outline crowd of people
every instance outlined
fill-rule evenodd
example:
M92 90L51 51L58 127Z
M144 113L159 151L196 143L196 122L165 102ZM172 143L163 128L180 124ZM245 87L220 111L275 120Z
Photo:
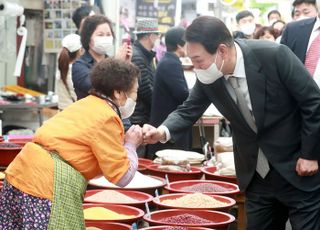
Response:
M256 25L253 13L247 10L239 12L236 16L238 30L233 32L218 18L210 16L199 16L184 27L173 27L163 34L159 32L158 20L153 18L141 18L137 20L134 32L136 39L122 43L115 54L115 35L111 21L107 16L96 14L88 7L81 7L74 12L73 18L78 30L77 34L68 35L62 41L62 49L59 55L57 88L60 96L59 106L60 112L37 130L32 141L26 145L6 170L4 186L0 193L0 229L84 229L84 223L81 203L88 180L102 174L111 182L123 187L129 183L137 170L138 157L154 159L156 152L164 148L191 150L191 128L212 102L231 124L236 172L240 189L246 195L247 229L252 230L284 229L289 218L293 229L315 230L320 227L320 176L318 162L320 158L320 89L320 0L294 0L291 23L284 22L279 11L273 10L268 13L268 25ZM192 61L196 82L190 92L187 84L181 59L187 56Z

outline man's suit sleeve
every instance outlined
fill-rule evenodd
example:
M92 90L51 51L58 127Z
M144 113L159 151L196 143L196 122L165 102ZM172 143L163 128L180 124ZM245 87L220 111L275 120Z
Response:
M179 139L180 135L185 134L186 130L190 128L202 115L209 106L211 102L208 97L203 91L198 80L197 81L190 94L186 101L181 105L173 112L169 115L162 125L166 126L170 130L171 140L175 141L175 140Z
M295 99L300 110L302 122L301 123L301 157L305 159L320 159L320 92L319 88L309 73L298 59L289 48L281 45L276 56L277 60L277 66L281 80Z

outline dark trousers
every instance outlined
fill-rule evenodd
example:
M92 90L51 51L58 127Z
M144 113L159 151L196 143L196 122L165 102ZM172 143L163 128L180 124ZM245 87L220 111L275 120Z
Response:
M256 173L246 192L246 198L247 226L247 230L284 230L288 216L293 230L315 230L320 229L320 189L312 192L304 192L290 185L273 167L264 180Z

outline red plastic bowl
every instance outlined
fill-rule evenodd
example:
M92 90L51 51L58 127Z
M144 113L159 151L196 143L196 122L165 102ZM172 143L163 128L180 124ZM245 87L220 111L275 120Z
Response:
M174 209L167 209L169 210L165 210L155 211L150 213L150 217L148 214L144 215L143 219L153 226L158 225L180 226L187 227L205 227L219 229L227 229L229 224L233 222L235 219L235 217L227 213L222 212L218 211L198 210L193 210L195 211L190 210ZM185 223L167 223L161 220L161 219L179 215L183 215L184 214L189 214L208 220L212 222L210 223L189 224Z
M226 204L219 206L206 207L202 208L186 207L177 206L169 205L162 203L164 200L168 200L168 199L172 200L173 199L177 199L184 196L188 194L189 193L174 193L170 194L160 195L160 196L153 199L153 202L161 209L178 209L197 210L212 210L227 211L233 206L236 204L236 201L233 199L229 197L217 195L208 195L219 201L226 203Z
M135 217L128 217L127 219L107 220L96 220L86 219L85 222L96 223L114 222L118 222L130 224L134 223L134 222L143 217L144 213L142 210L134 207L123 205L103 204L95 204L89 203L91 204L83 204L83 209L85 209L95 207L102 207L112 211L116 212L120 214L128 215L132 215Z
M147 174L148 172L147 167L148 165L153 164L153 161L148 159L143 158L139 158L138 161L138 171L142 173Z
M97 223L89 221L86 221L86 227L94 227L99 228L103 230L131 230L133 226L125 224L121 223L109 222L101 223Z
M152 200L153 198L154 197L149 194L141 192L136 191L124 190L112 190L123 194L137 200L136 202L132 202L128 203L122 202L115 203L104 201L95 201L97 202L92 201L88 201L88 197L89 197L99 192L105 191L101 189L99 190L87 190L85 195L84 202L89 203L111 204L117 204L133 206L135 207L144 209L146 201L147 202L153 201Z
M26 144L23 142L1 142L0 145L0 166L2 166L7 167L13 160L18 154L21 151L22 147ZM19 145L16 147L6 147L4 146L8 144L10 144Z
M216 167L214 166L207 166L209 167L205 167L201 168L201 170L204 174L206 180L215 180L228 182L237 184L237 180L236 176L229 176L219 175L215 174L216 170Z
M235 184L222 181L208 180L186 180L184 181L179 181L173 182L168 185L165 186L165 189L169 191L171 193L191 193L193 192L185 191L183 188L187 186L192 186L198 184L213 184L217 185L230 189L230 191L220 192L204 192L204 194L214 195L224 195L231 196L240 192L238 187L239 186Z
M3 181L0 181L0 189L2 189L3 185Z
M150 194L150 195L154 195L156 190L158 189L158 192L161 193L162 189L166 184L166 181L162 178L154 176L150 176L160 181L161 183L161 184L154 186L145 187L139 188L134 188L120 187L114 188L116 187L106 186L100 184L92 183L94 182L89 182L90 188L93 189L97 189L101 188L106 189L115 189L120 191L121 190L138 191Z
M153 161L149 159L142 158L138 158L138 162L139 164L148 165L153 164Z
M147 168L149 172L151 175L160 177L165 178L165 175L168 175L168 178L170 182L185 180L196 180L201 178L203 173L202 172L198 167L195 167L191 166L191 172L178 172L160 169L157 168L161 165L157 164L151 164L153 165L148 165Z
M149 227L141 229L142 230L168 230L169 227L173 228L172 227L174 226L170 226L166 225L168 226L159 226ZM198 227L187 227L189 228L185 228L185 230L212 230L212 228Z

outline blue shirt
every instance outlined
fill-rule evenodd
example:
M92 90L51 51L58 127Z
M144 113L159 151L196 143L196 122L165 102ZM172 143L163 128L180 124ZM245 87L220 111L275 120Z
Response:
M96 62L90 54L89 52L85 52L72 66L72 79L76 95L78 100L88 96L88 93L92 86L90 75L93 66Z

